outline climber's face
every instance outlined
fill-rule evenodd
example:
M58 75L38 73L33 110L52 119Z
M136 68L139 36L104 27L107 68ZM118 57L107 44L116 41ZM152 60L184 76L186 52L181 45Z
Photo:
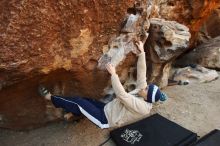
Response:
M147 95L148 87L145 88L147 89L141 89L138 93L138 95L142 97L146 100L147 99Z

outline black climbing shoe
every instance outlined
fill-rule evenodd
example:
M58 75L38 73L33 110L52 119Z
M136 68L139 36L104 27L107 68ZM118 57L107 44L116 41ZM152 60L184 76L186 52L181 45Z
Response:
M43 97L44 97L51 92L48 91L50 90L47 90L44 86L40 85L38 89L38 93Z
M178 83L178 85L188 85L189 83L189 81L183 81L179 80Z

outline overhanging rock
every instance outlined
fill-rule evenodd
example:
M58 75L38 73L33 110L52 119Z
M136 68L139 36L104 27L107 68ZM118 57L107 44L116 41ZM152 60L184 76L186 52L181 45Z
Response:
M171 67L172 60L173 60L178 56L184 52L188 48L189 42L191 35L189 31L188 27L185 26L175 21L167 21L163 19L155 18L151 18L150 23L149 36L145 45L147 50L146 53L147 51L148 66L147 64L148 72L147 70L148 81L151 82L155 83L161 87L165 87L167 85L168 81L169 71Z

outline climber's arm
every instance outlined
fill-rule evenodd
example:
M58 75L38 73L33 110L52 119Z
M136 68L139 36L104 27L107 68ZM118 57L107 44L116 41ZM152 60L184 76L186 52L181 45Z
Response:
M127 93L121 83L119 79L117 73L116 75L115 67L111 64L110 63L106 65L106 68L111 75L111 79L115 76L117 77L114 79L118 81L112 82L113 89L116 95L117 96L127 94Z
M118 98L120 99L121 103L123 103L127 108L137 112L144 115L148 114L153 105L149 104L146 104L148 103L126 92L119 79L118 75L116 73L114 66L110 65L112 64L108 64L107 63L106 68L111 75L112 86L114 90L117 97Z
M142 89L146 88L147 84L146 79L146 62L144 49L144 45L140 40L139 42L135 44L137 45L139 51L141 52L138 54L137 69L137 87L135 88Z

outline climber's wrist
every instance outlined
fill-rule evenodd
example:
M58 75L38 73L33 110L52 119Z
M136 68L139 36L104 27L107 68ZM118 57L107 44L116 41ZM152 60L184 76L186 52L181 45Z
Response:
M142 56L144 54L145 56L145 51L142 51L144 52L140 52L140 53L136 55L138 56Z

